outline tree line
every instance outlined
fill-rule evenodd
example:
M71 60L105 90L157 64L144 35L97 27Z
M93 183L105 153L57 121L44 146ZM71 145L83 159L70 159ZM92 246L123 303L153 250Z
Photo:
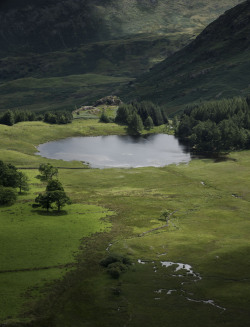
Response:
M115 120L116 123L126 125L128 126L128 129L136 133L140 133L143 128L150 129L155 126L159 126L168 123L168 118L163 107L158 106L153 103L148 101L138 102L134 101L129 104L122 104L119 106Z
M237 98L219 100L207 102L199 105L190 106L185 109L183 114L180 119L179 125L176 129L176 135L182 138L188 138L193 149L198 152L221 152L233 150L246 149L250 149L250 98L237 97Z
M54 124L67 124L72 122L73 118L73 116L71 112L67 111L54 111L56 112L49 111L44 113L40 113L38 114L32 111L26 110L21 110L17 109L19 110L8 110L3 114L0 117L0 124L11 126L19 122L28 121L43 121L47 123Z

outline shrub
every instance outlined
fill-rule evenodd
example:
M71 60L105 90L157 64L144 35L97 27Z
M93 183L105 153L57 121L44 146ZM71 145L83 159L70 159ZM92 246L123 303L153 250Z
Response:
M15 190L13 188L3 187L0 186L0 205L10 205L14 204L17 198L17 194Z
M117 254L113 254L115 255L110 255L104 259L102 261L101 259L100 265L106 268L107 268L107 272L112 278L117 279L120 277L121 273L126 271L131 263L130 259Z

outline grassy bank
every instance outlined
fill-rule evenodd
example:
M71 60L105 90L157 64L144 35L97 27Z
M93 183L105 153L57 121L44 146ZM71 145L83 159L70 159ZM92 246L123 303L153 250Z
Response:
M250 153L245 151L231 154L229 160L215 163L211 160L194 160L188 165L173 165L162 168L112 169L69 169L75 167L82 167L81 163L75 162L49 161L59 166L63 165L64 169L59 169L59 178L75 204L66 208L68 215L48 216L32 211L30 204L36 193L45 188L35 178L36 170L26 170L31 180L31 191L21 197L15 206L1 209L1 221L3 234L2 270L13 270L30 268L31 271L7 272L1 275L1 293L6 295L1 305L4 309L1 319L6 321L7 315L12 317L7 320L47 317L42 326L124 326L156 326L160 325L181 326L245 326L249 320L249 254L249 223L250 196L249 187ZM52 126L41 123L21 123L12 127L0 126L2 135L1 152L4 159L22 167L36 165L47 160L34 155L34 145L58 138L75 135L124 133L124 128L111 124L100 124L95 121L84 121L80 119L67 126ZM111 278L98 263L102 258L115 253L129 257L133 264L118 280ZM162 262L189 264L193 271L182 269L175 271L179 265L163 266ZM82 245L77 257L77 269L71 269L70 263L75 262L72 253L77 250L82 238ZM114 213L109 219L113 226L101 233L93 233L111 226L106 222L98 220L110 213ZM171 213L170 222L162 221L161 212L167 208ZM49 287L41 286L55 278L60 279ZM50 265L51 269L36 271L31 269ZM26 313L17 319L21 306L26 303L21 311ZM22 298L28 286L31 290ZM12 134L14 142L10 141Z
M70 163L57 160L55 161L42 158L34 155L37 151L36 146L40 144L59 139L76 136L95 136L99 135L122 134L126 133L124 128L115 124L100 124L97 119L92 119L90 120L75 120L70 124L66 125L52 125L41 122L22 122L10 127L5 125L0 125L1 143L0 148L2 161L12 162L19 167L25 166L26 167L38 167L41 162L48 162L48 161L57 166L70 167L83 167L82 163L76 162L72 162Z

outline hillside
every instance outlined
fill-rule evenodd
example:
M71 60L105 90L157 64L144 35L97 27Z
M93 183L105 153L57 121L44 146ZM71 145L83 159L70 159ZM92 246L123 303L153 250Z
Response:
M167 106L169 113L175 113L182 109L184 105L200 101L249 94L250 89L249 84L250 58L250 1L246 1L230 10L208 26L196 39L183 49L173 55L154 67L150 72L142 76L126 90L126 98L149 99Z
M67 0L63 1L55 0L24 1L6 0L0 3L0 99L0 110L19 108L26 108L36 110L74 108L83 104L88 104L105 95L117 92L118 88L132 80L189 43L204 27L227 9L238 3L239 0L224 0L218 4L216 0L204 1L188 1L182 0L171 2L160 0L156 1L138 0L129 1L125 0L119 2L111 0ZM111 84L109 76L114 77ZM88 83L90 73L91 77Z
M31 0L19 1L15 0L5 1L0 4L0 43L1 53L12 51L18 53L26 51L44 52L78 46L83 43L118 38L126 36L145 33L152 34L182 33L191 34L204 27L226 9L231 7L241 1L235 0L230 0L218 2L214 0L208 2L195 0L190 1L180 0L173 3L162 0L136 0L130 1L124 0L119 2L110 0L67 0L63 1L55 0L40 0L35 2Z

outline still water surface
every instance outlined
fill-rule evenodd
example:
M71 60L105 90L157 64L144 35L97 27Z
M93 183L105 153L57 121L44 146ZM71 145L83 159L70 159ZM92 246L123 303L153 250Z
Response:
M181 144L175 136L163 134L155 134L146 136L121 136L115 135L109 136L87 137L75 137L47 143L38 146L39 155L52 159L62 159L66 161L70 161L74 160L88 162L91 168L109 168L113 167L126 168L146 167L149 166L159 167L171 164L187 163L192 159L187 147Z

